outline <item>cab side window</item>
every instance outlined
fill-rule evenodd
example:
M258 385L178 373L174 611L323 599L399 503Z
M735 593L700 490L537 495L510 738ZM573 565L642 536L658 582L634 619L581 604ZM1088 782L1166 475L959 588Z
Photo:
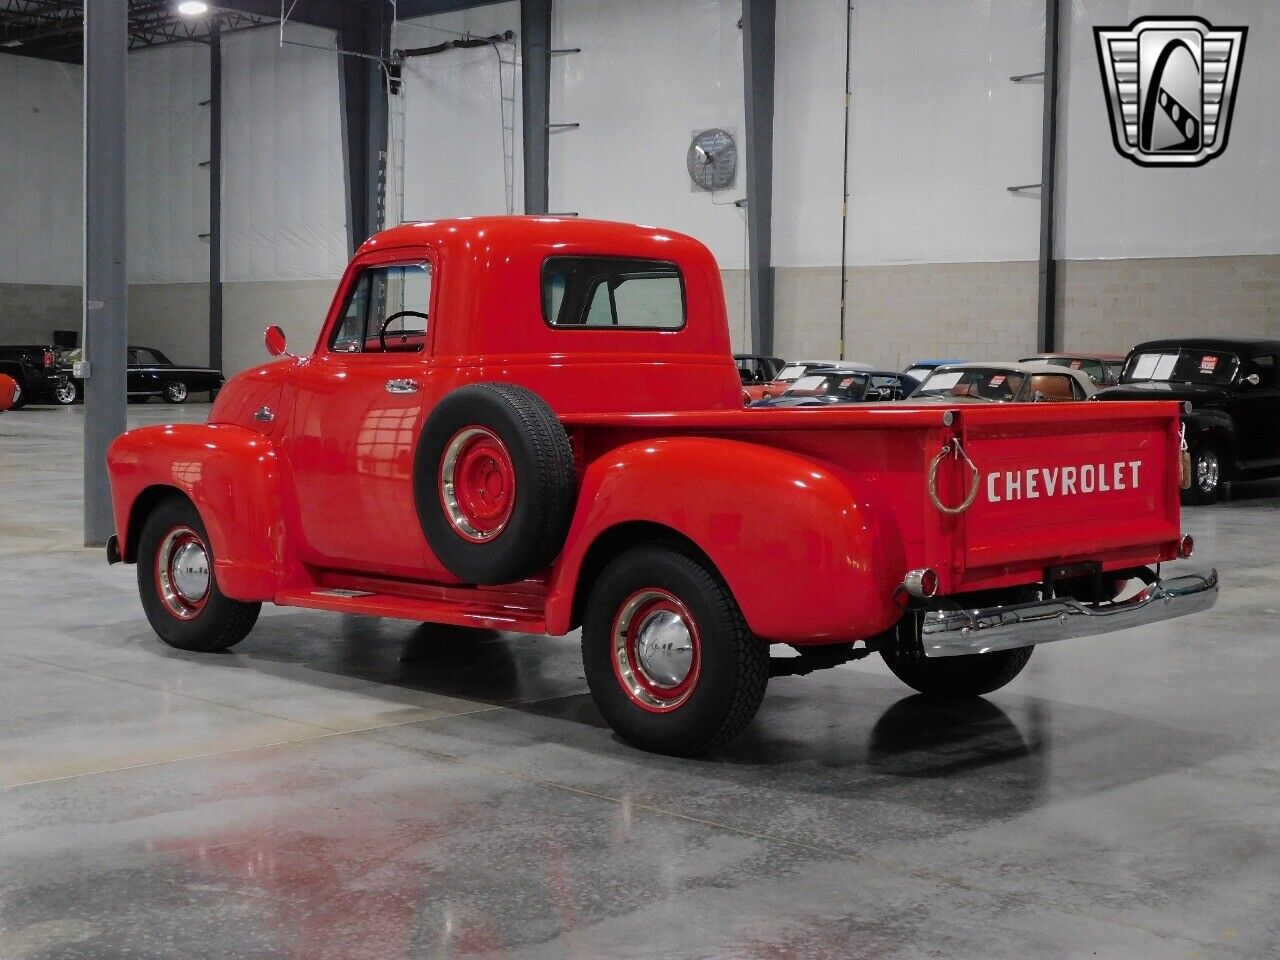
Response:
M411 263L367 268L359 274L352 288L330 343L332 351L344 353L419 352L424 348L431 299L432 269L428 263Z
M685 326L685 293L682 275L675 264L662 261L606 256L559 256L546 259L542 273L543 308L545 321L554 328L660 330L679 330Z

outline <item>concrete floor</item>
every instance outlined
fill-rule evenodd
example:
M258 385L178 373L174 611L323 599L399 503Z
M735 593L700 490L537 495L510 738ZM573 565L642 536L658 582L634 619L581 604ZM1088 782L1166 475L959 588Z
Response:
M152 635L137 601L132 568L107 566L100 551L80 550L80 409L32 409L0 417L0 959L107 958L597 958L1119 958L1274 957L1280 954L1280 495L1280 483L1239 488L1232 503L1188 513L1201 560L1219 564L1225 588L1214 612L1156 628L1041 648L1022 677L987 701L944 709L926 707L873 659L809 677L775 680L755 725L716 760L678 761L638 753L614 739L586 696L575 639L535 639L267 608L255 632L229 655L171 652ZM130 407L131 422L203 418L206 408Z

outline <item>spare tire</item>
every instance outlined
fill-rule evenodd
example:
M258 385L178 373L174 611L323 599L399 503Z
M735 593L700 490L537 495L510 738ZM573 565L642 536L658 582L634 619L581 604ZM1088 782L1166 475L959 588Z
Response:
M418 442L414 467L414 489L417 512L427 543L446 569L466 583L489 585L521 581L551 563L564 545L575 502L576 480L572 449L566 432L546 402L524 387L501 383L482 383L465 386L448 393L428 418Z

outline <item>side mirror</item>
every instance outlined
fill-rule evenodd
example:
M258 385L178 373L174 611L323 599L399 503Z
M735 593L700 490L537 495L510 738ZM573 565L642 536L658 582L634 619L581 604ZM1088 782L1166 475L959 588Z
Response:
M1261 381L1261 377L1256 373L1252 373L1244 378L1244 382L1255 387L1260 385Z
M264 338L267 351L271 356L276 357L284 355L289 355L287 349L287 339L282 329L275 324L266 329Z
M0 373L0 412L10 410L16 398L18 388L15 380L7 375Z

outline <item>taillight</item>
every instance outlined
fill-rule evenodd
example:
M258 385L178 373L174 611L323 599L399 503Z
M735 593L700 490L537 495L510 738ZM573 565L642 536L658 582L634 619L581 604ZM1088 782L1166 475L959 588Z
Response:
M52 350L46 349L43 353L43 366L47 369L52 369L55 364L55 355Z

